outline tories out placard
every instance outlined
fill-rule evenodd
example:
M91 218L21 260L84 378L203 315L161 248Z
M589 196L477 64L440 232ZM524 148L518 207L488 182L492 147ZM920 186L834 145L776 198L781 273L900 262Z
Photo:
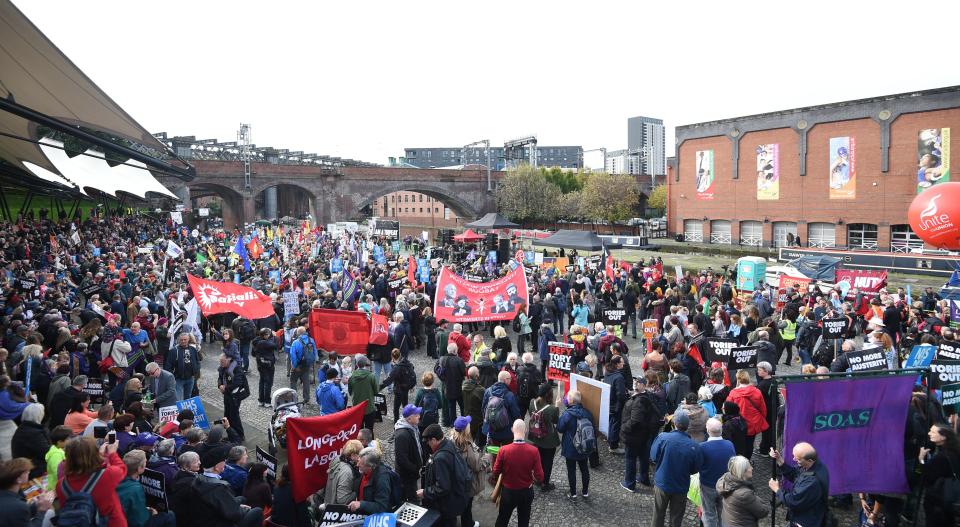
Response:
M434 315L438 320L443 319L457 323L502 320L511 320L515 317L520 305L526 303L527 285L526 275L522 267L517 267L503 277L493 281L477 283L469 281L451 271L448 267L443 267L439 274L434 304Z

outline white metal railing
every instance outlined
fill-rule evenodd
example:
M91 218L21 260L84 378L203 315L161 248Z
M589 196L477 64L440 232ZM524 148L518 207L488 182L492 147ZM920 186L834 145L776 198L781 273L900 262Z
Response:
M909 241L892 241L890 246L891 252L898 253L910 253L914 249L922 249L924 246L924 242L919 240L911 240Z
M835 238L809 238L808 243L809 247L814 248L831 248L835 247Z
M728 232L711 232L711 244L731 244L731 234Z
M741 245L750 246L754 246L758 247L762 245L762 235L757 235L745 234L747 235L742 235L740 241Z
M692 242L703 242L703 235L702 231L685 231L684 236L685 241Z
M858 244L851 244L848 246L852 249L862 249L875 250L878 248L878 244L876 240L863 240Z

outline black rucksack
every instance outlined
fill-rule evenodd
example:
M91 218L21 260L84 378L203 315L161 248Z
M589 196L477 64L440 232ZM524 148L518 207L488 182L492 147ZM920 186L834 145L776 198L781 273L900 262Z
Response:
M390 482L390 491L389 510L392 511L398 509L404 502L403 488L401 480L399 476L393 468L386 464L383 464Z
M832 341L828 339L820 339L816 349L813 354L812 357L814 365L819 366L829 367L834 360L835 352L834 345Z
M80 491L75 492L70 488L65 476L60 484L62 492L66 498L61 507L56 519L56 526L61 527L87 527L96 526L101 524L106 525L106 518L101 518L98 522L98 510L95 504L91 493L105 471L101 469L91 475Z
M523 399L531 399L536 396L538 389L538 384L535 373L530 371L532 368L528 367L528 365L524 365L518 372L518 396Z
M415 371L413 365L405 362L402 362L396 366L398 370L396 381L396 388L402 391L408 391L415 386L417 381Z
M512 329L514 333L518 333L522 330L521 325L520 316L518 313L514 318L512 322Z
M255 338L256 334L256 328L252 321L244 319L240 324L238 330L239 335L238 336L240 340L247 341L251 341Z
M432 423L437 422L439 415L440 401L440 397L438 393L435 389L423 390L421 403L423 410L423 420Z

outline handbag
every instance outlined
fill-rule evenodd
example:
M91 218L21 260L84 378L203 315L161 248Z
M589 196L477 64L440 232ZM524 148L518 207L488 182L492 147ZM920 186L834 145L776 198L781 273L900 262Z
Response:
M502 493L502 486L503 474L500 474L490 496L490 500L494 503L499 507Z

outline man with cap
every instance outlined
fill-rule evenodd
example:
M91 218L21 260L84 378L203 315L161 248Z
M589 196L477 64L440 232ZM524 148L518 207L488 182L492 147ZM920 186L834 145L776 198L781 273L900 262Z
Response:
M176 405L177 400L176 381L172 373L163 369L155 362L151 362L147 364L145 371L147 372L146 388L155 395L157 408L161 408Z
M691 420L685 410L678 409L673 416L674 431L661 433L655 438L651 446L651 456L656 467L655 473L654 500L655 505L653 523L654 527L664 527L667 508L670 508L670 526L681 527L682 525L690 482L690 476L699 472L704 464L704 458L699 445L686 433Z
M194 479L190 488L189 514L178 516L178 525L192 527L231 526L250 527L259 526L262 522L262 509L249 507L241 503L242 499L235 497L228 482L222 478L230 448L228 445L219 445L206 451L199 457L203 470L201 475Z
M449 527L458 527L458 518L465 510L471 489L467 487L468 483L461 479L458 474L472 473L452 442L444 437L443 429L436 423L428 426L423 433L424 442L431 450L432 454L427 464L423 488L416 491L416 495L426 507L438 511L441 517L434 525Z
M402 417L397 420L395 424L394 440L395 444L395 467L403 488L403 493L405 501L417 502L417 492L419 476L424 460L418 426L423 409L412 404L407 404L402 410Z

